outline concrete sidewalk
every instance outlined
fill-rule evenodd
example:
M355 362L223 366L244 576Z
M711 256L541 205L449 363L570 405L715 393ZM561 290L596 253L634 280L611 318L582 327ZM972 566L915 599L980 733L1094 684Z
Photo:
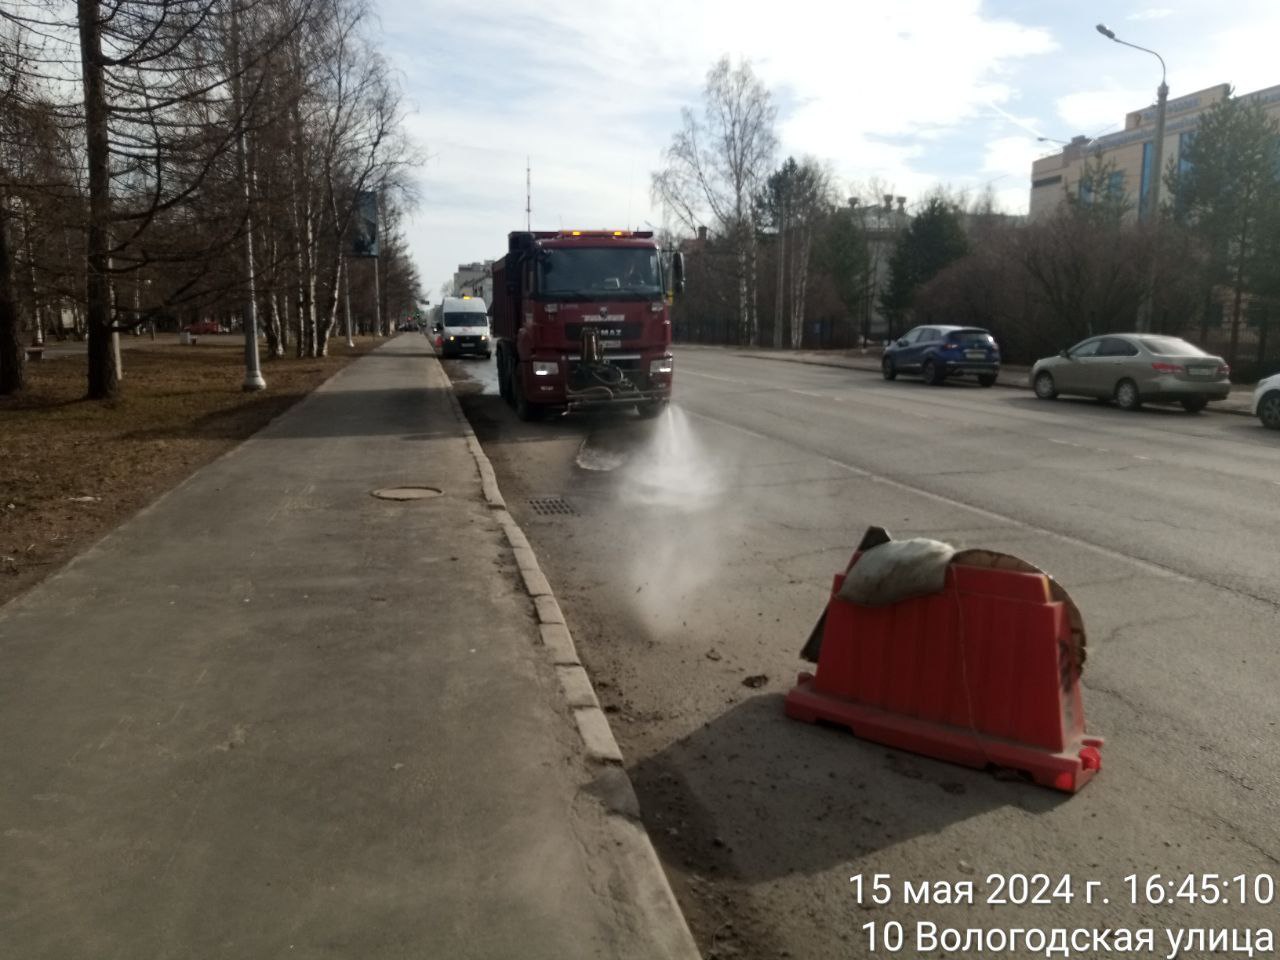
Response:
M17 958L499 958L692 958L697 951L636 814L634 795L620 766L607 760L612 738L580 668L573 668L567 634L538 625L557 618L554 598L529 596L536 560L510 545L521 537L483 479L452 391L425 339L405 334L352 365L252 439L191 477L44 583L0 610L0 954ZM402 485L435 486L443 495L407 503L375 499L371 490ZM541 637L562 644L553 657Z
M744 357L868 371L880 374L880 349L869 347L865 353L858 350L776 350L761 348L712 347L707 349L728 349ZM1253 385L1234 385L1229 399L1211 402L1207 410L1253 417L1252 400ZM1014 365L1003 365L997 386L1030 390L1030 367ZM703 345L677 344L678 349L701 349Z

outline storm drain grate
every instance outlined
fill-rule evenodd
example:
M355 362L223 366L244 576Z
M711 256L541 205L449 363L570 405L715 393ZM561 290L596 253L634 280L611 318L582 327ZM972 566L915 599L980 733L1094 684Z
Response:
M578 516L577 512L570 503L560 496L529 498L528 502L533 511L537 514L545 516L565 515Z

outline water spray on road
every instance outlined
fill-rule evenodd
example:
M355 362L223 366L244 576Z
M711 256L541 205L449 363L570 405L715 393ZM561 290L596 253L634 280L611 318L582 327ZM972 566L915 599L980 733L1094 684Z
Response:
M736 526L731 511L723 509L733 465L718 459L692 427L686 413L674 405L649 425L645 441L632 453L620 479L617 497L621 506L637 511L644 531L631 555L629 581L638 586L630 598L638 616L658 634L680 632L696 613L703 593L721 572L726 545Z

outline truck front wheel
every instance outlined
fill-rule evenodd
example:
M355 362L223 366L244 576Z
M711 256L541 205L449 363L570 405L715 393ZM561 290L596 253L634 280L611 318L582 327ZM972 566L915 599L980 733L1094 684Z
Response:
M529 422L540 420L543 412L539 406L530 403L526 395L520 371L516 369L511 376L511 388L514 398L515 413L520 421Z
M513 405L514 401L511 384L511 372L505 351L499 346L497 360L497 374L500 397L509 405Z

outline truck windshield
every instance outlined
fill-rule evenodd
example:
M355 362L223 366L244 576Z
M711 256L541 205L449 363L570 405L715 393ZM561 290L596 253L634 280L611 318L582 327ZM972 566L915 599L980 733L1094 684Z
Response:
M569 249L558 248L545 250L539 259L538 276L538 293L545 297L567 300L608 298L619 299L652 299L663 295L658 250L642 248L599 248Z
M487 326L487 315L479 312L463 312L459 313L444 313L444 326L449 327L480 327Z

